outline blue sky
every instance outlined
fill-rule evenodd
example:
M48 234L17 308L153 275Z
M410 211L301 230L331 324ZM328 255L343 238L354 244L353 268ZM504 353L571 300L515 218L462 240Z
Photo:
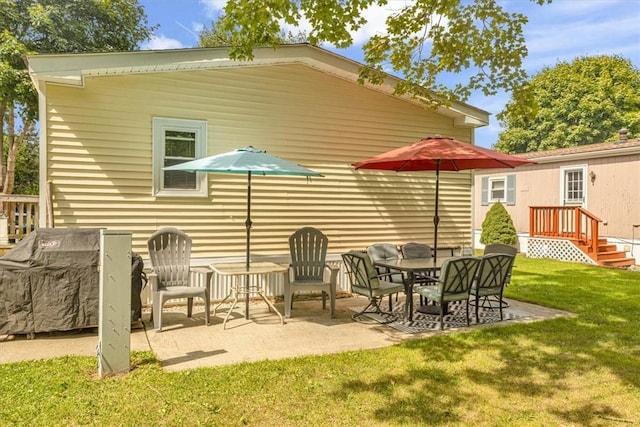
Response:
M526 70L531 76L546 67L552 67L560 61L570 61L579 56L608 55L615 54L630 59L635 67L640 68L640 0L554 0L552 4L540 6L527 0L507 0L499 2L508 10L521 12L530 18L525 31L529 53L524 64ZM144 7L151 25L159 24L155 38L145 45L144 49L166 49L196 47L198 40L198 34L204 26L209 27L225 4L225 0L139 0L140 4ZM476 143L489 148L497 141L500 125L495 117L509 100L509 93L502 93L489 98L478 92L466 102L492 113L490 125L476 130ZM369 12L370 24L353 37L357 44L348 50L337 50L328 45L322 46L358 61L362 60L360 45L368 36L384 28L384 10L379 9ZM390 0L389 5L404 4L405 0Z

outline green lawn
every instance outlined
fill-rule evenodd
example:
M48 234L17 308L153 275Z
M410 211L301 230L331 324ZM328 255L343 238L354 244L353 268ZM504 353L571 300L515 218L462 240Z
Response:
M409 341L396 346L375 350L208 368L179 372L163 372L151 353L134 353L134 369L126 376L98 380L95 357L73 357L0 365L0 426L47 425L154 426L213 425L318 426L322 425L365 426L387 425L608 426L640 424L640 273L517 257L512 283L505 292L509 297L570 311L576 316Z

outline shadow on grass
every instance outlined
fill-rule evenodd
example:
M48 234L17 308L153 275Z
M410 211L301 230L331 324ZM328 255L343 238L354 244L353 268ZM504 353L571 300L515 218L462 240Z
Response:
M640 343L637 332L640 328L640 275L636 273L589 266L551 262L542 272L516 271L509 291L510 297L574 312L576 316L459 334L408 341L397 346L412 353L423 362L398 376L383 372L373 381L346 381L336 397L342 399L353 393L366 400L369 393L374 393L390 404L372 408L376 420L384 423L441 424L461 422L461 417L474 401L489 405L480 391L516 402L534 398L540 401L556 401L555 405L542 409L570 424L593 425L607 420L628 421L616 405L578 402L562 405L561 401L576 392L570 387L595 371L617 376L620 383L636 390L640 388ZM463 361L474 357L481 358L477 368ZM396 391L399 385L413 392L397 397ZM579 399L588 399L588 390L582 390Z

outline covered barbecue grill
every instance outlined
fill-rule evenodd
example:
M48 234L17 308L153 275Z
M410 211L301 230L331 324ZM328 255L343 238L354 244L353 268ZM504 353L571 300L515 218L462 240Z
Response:
M30 233L9 252L0 258L0 334L26 334L30 336L39 332L65 331L97 326L99 319L99 273L100 229L77 228L69 229L39 228Z

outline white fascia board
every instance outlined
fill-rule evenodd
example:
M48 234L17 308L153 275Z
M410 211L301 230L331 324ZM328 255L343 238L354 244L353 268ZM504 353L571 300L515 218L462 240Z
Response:
M476 116L472 116L461 113L462 114L454 119L454 125L458 127L472 127L474 128L486 126L489 124L488 113L485 118L480 118Z

